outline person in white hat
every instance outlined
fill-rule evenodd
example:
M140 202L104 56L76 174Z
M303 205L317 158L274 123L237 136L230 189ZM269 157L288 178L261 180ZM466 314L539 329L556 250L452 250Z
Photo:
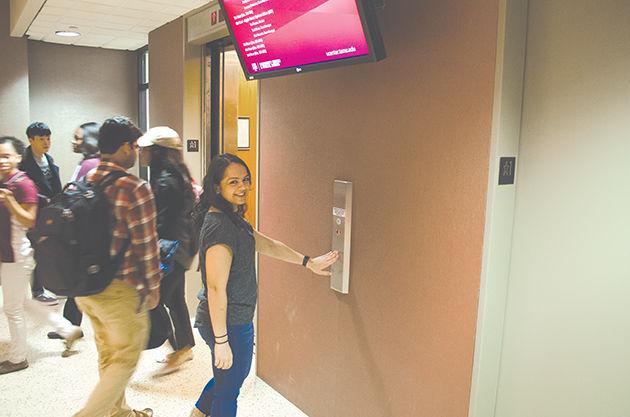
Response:
M157 374L165 374L175 371L185 362L192 359L192 348L195 344L185 297L185 271L189 268L197 249L191 214L195 201L190 173L183 160L181 139L177 132L166 126L150 128L138 141L140 152L139 160L141 166L150 167L150 184L155 197L157 213L157 230L161 248L171 247L177 241L175 252L169 260L163 263L165 276L162 281L160 300L168 309L175 329L168 341L175 350L162 361L165 365Z

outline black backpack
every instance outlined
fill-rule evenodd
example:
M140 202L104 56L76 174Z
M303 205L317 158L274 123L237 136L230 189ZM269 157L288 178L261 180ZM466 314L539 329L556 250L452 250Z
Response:
M111 235L114 223L112 205L103 190L120 178L131 175L122 171L115 171L102 178L99 182L92 184L85 179L67 184L61 194L54 197L50 204L39 212L35 226L29 235L33 243L37 269L42 271L41 278L43 286L58 295L71 297L92 295L103 291L112 281L121 264L129 242L125 242L121 250L114 258L110 258Z
M187 234L189 238L188 242L185 244L180 246L173 256L173 260L180 264L185 270L189 270L192 264L194 257L198 254L199 248L200 228L196 226L192 210L191 212L185 214L187 222L186 224Z

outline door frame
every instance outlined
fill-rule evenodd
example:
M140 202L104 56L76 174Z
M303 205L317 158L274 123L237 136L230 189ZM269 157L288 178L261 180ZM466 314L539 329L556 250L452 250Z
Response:
M473 369L468 417L495 417L497 397L501 370L501 361L510 272L516 195L518 180L518 160L523 104L525 61L527 41L528 11L529 0L500 0L497 30L497 40L492 130L483 254ZM517 157L515 185L498 185L501 157Z

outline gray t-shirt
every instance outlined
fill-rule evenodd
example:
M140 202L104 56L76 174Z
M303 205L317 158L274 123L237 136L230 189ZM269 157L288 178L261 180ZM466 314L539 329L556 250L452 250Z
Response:
M244 219L240 227L234 224L226 214L218 212L207 212L200 234L200 262L203 287L197 296L200 302L196 312L195 327L211 325L208 307L206 280L206 274L204 256L208 248L218 244L226 245L231 249L233 256L227 284L227 325L249 324L253 321L254 314L257 298L257 286L255 266L255 245L253 229Z

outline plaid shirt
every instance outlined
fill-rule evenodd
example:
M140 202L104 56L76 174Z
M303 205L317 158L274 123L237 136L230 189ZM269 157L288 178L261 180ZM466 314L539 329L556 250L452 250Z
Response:
M131 175L120 178L106 189L105 193L114 206L113 210L115 219L110 252L111 256L115 256L121 249L125 241L130 240L121 268L115 277L133 286L143 294L148 289L159 288L161 277L156 227L156 211L153 194L148 183ZM125 171L122 167L107 161L103 161L96 167L96 171L89 175L91 183L99 180L112 171Z

